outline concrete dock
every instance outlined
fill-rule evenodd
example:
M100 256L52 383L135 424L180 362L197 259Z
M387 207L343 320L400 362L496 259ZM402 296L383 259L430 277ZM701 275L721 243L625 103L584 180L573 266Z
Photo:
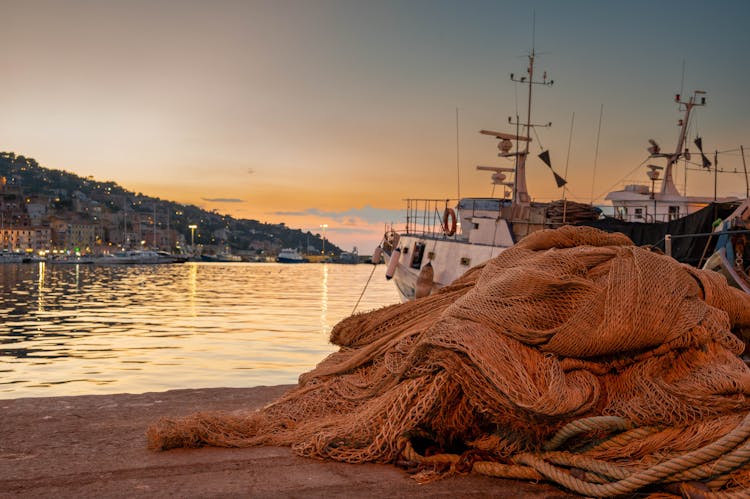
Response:
M574 497L550 485L498 479L476 475L457 476L421 485L395 466L370 464L356 465L302 458L292 454L289 448L269 447L242 449L207 448L156 452L146 449L145 429L161 417L186 415L196 411L252 409L262 407L286 391L290 385L236 389L224 388L212 389L178 390L158 393L10 399L0 400L0 497L59 497L94 498L147 497L212 497L410 497Z

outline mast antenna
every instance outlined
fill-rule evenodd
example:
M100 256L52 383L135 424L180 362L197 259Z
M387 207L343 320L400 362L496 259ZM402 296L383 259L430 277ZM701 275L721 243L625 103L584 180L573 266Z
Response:
M681 96L684 92L685 69L686 66L684 58L682 61L682 72L681 79L680 94Z
M601 128L603 113L603 102L600 106L600 111L596 143L594 159L594 165L592 177L591 198L590 202L593 204L594 198L593 197L594 191L596 170L598 158L599 150L599 144Z
M549 127L552 123L538 124L532 123L531 111L532 99L532 89L534 85L540 85L549 86L553 85L554 81L547 78L547 74L545 70L541 79L535 80L534 68L535 58L535 51L533 48L528 58L529 62L527 70L527 76L517 76L511 73L510 77L511 81L522 84L527 86L528 97L527 104L527 113L525 123L521 123L517 115L515 123L509 118L509 124L514 124L517 128L522 125L525 129L525 138L530 139L533 127ZM513 203L518 204L527 204L531 201L526 187L525 174L525 162L529 152L529 144L530 140L525 140L523 150L518 150L515 154L516 159L513 189ZM519 132L515 135L519 137Z
M460 157L459 126L459 109L460 108L456 107L456 160L457 182L457 193L459 204L461 199L460 190Z

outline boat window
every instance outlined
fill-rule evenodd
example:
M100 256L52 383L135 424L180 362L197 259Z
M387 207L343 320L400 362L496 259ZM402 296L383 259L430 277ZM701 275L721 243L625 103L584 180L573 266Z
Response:
M643 219L643 208L635 208L634 211L634 218L637 219Z
M421 242L417 242L414 244L414 248L411 263L411 267L416 269L420 269L425 249L425 244Z
M680 216L680 208L677 204L677 206L669 206L668 209L669 216L669 220L673 220L679 218Z

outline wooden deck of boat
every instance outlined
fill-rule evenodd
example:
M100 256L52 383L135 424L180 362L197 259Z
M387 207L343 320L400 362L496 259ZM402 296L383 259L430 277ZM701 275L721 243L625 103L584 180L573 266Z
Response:
M573 495L548 485L497 479L477 475L457 476L422 485L394 466L373 464L357 465L307 459L294 456L288 448L270 447L243 449L202 448L154 452L146 448L145 431L149 424L164 416L178 416L201 410L235 410L261 407L282 394L290 386L180 390L158 393L10 399L0 400L0 497L157 497L488 497L569 497Z

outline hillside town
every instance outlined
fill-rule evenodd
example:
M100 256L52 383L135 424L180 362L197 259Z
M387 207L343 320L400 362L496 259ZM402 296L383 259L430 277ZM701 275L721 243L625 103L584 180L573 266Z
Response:
M127 191L113 182L102 182L39 166L34 159L0 151L0 251L38 257L57 255L104 255L123 249L158 249L169 252L194 256L201 255L233 254L250 261L272 259L282 248L289 247L319 253L324 248L332 254L339 254L341 250L329 242L325 244L320 235L288 228L283 223L271 224L248 220L237 220L230 216L206 211L191 205L184 205Z

